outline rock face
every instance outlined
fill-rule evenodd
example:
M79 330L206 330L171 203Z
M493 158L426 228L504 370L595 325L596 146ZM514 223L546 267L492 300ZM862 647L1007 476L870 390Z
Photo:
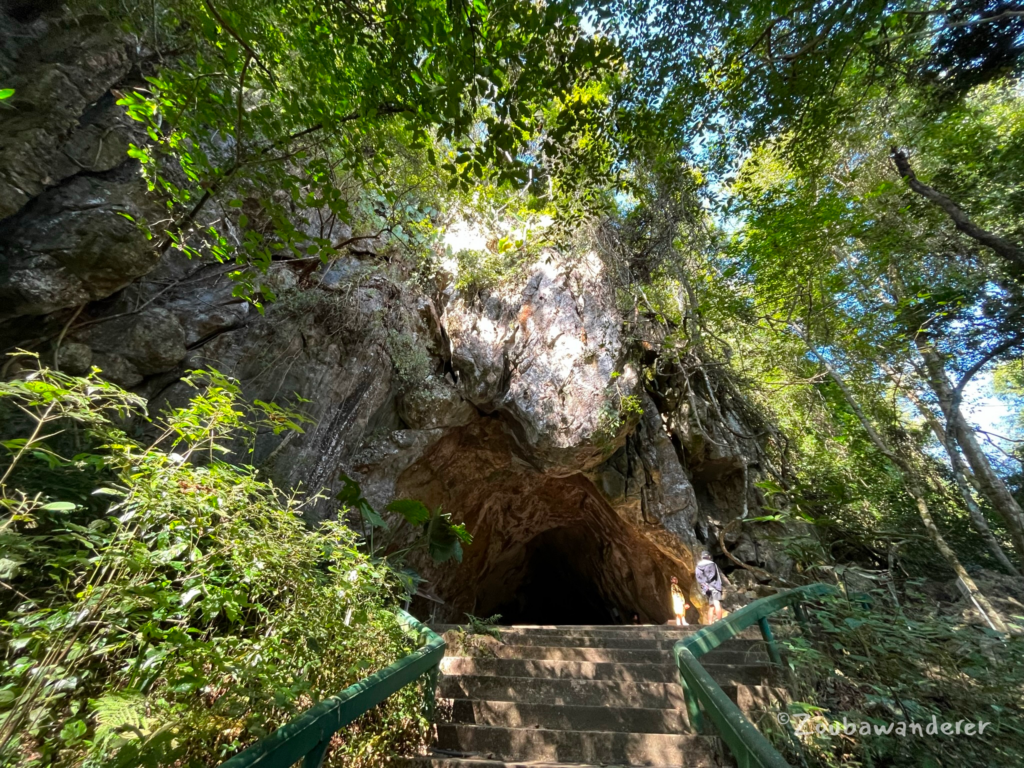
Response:
M39 315L105 298L155 266L157 254L147 247L147 240L132 220L142 219L157 209L145 203L144 186L128 172L122 182L114 173L107 178L81 177L42 194L23 213L0 225L0 279L0 317Z
M115 103L114 89L128 76L132 66L130 41L111 23L97 17L71 18L35 14L25 5L20 18L0 14L1 38L0 68L5 84L16 89L13 97L5 102L0 128L0 318L44 314L107 297L154 267L158 255L146 247L146 239L132 220L141 220L161 210L148 195L137 164L126 156L129 143L141 141L144 134Z
M638 380L627 359L611 282L604 277L604 264L593 252L571 260L547 250L535 265L524 285L472 297L454 296L444 314L451 343L451 358L463 396L485 413L502 413L525 454L542 469L586 470L603 459L607 448L622 437L619 414L622 397L632 395Z
M31 4L23 4L20 14L12 8L2 15L3 39L0 66L6 86L16 89L0 127L0 219L12 216L43 191L80 172L106 172L123 163L128 145L117 124L127 125L119 110L115 110L109 90L131 70L130 42L110 23L96 16L73 19L32 13Z
M14 118L0 123L0 336L11 349L29 340L67 371L78 375L97 365L108 379L150 397L152 410L185 401L191 390L181 379L190 368L215 368L238 379L247 397L299 407L311 421L303 434L261 435L247 458L282 485L326 493L306 506L311 523L336 514L340 472L353 477L378 510L397 497L414 497L466 524L474 539L460 564L435 565L418 554L411 558L436 599L414 608L450 620L499 612L522 622L549 615L593 622L668 620L670 576L689 586L696 554L707 545L718 555L717 533L762 501L753 485L760 448L739 411L709 381L703 392L658 373L646 391L637 374L644 355L626 335L613 281L599 253L543 251L517 282L497 288L424 294L383 258L384 240L314 272L275 262L266 278L280 299L262 315L234 296L227 266L154 251L129 218L149 217L155 209L136 166L123 153L136 134L115 103L116 86L131 71L130 45L102 20L85 19L78 31L23 7L17 17L0 18L0 27L19 34L0 40L0 68L18 89ZM738 559L784 569L785 557L732 525L724 539Z

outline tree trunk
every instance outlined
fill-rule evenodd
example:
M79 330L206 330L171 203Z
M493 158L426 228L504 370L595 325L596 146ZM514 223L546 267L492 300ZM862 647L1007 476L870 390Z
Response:
M840 375L810 342L809 338L797 326L792 326L795 332L802 338L811 354L820 362L842 393L849 406L854 412L875 447L893 463L899 472L905 489L913 499L926 530L933 543L958 577L975 603L986 622L1000 632L1008 633L1008 628L1000 616L964 568L956 554L948 544L935 524L913 466L905 457L893 451L874 427L858 403L854 394Z
M995 471L972 430L967 426L946 375L944 362L941 356L921 333L916 336L916 343L928 373L928 382L934 392L947 423L946 432L959 446L976 479L981 493L1005 523L1019 559L1024 560L1024 513L1003 480Z
M962 462L959 452L929 406L922 401L915 391L907 389L905 392L929 425L936 437L943 446L949 459L955 482L966 506L972 523L993 556L1010 575L1024 581L1021 573L1014 565L991 530L983 512L975 500L967 479L967 471Z
M934 522L917 481L904 472L904 481L909 493L913 496L921 518L935 546L955 571L969 594L973 598L987 622L996 630L1005 634L1009 634L1009 630L998 613L979 589L963 567L955 553L949 546Z
M892 152L893 161L900 175L905 179L912 190L941 208L952 220L955 227L976 241L986 246L1003 258L1019 267L1024 267L1024 249L1009 241L976 225L957 204L948 197L931 187L920 182L910 165L907 157L904 152L894 148Z

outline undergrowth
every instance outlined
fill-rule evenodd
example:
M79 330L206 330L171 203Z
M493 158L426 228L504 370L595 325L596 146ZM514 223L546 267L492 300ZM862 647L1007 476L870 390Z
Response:
M400 596L399 581L388 563L365 555L352 531L333 521L311 531L301 519L302 498L277 489L251 467L229 463L226 445L254 435L256 429L301 429L301 419L270 404L245 405L235 382L214 372L192 374L193 399L155 421L159 433L152 443L130 434L145 416L144 402L95 375L79 378L44 369L0 386L0 413L8 456L0 487L4 518L0 524L0 623L5 655L0 670L0 764L27 766L215 765L315 703L403 656L410 648L393 612ZM409 686L335 739L332 762L353 766L379 765L387 755L409 753L424 739L427 725L421 714L422 690Z
M815 768L839 766L918 766L925 768L972 766L1004 767L1024 764L1024 725L1019 717L1024 705L1024 637L1003 636L984 628L963 623L963 616L944 614L913 584L909 584L898 606L886 592L825 599L812 614L812 638L797 634L785 641L799 686L784 716L797 737L779 725L779 713L768 713L759 724L795 766L802 763ZM978 722L989 723L979 736ZM941 731L945 722L953 733ZM967 722L975 725L965 732Z

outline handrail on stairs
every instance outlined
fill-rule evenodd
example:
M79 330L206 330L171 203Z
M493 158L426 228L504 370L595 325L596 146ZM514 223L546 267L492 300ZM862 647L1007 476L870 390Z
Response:
M704 731L703 710L712 722L740 768L790 768L786 761L728 697L697 659L755 623L759 625L772 663L781 667L782 660L768 621L769 616L787 607L791 608L801 625L806 628L806 616L801 603L823 595L837 593L836 587L825 584L812 584L782 592L753 602L725 618L674 644L673 651L684 693L690 724L698 731Z
M302 759L304 768L320 768L333 735L400 689L425 675L427 679L426 704L428 718L432 716L439 666L445 652L446 644L442 638L401 609L397 615L405 632L416 636L421 644L416 650L376 673L356 683L334 696L322 701L279 728L275 732L221 764L220 768L287 768Z

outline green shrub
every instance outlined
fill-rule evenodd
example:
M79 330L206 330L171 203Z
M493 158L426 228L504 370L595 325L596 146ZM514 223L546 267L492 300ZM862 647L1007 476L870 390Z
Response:
M595 430L595 444L607 451L613 450L615 440L624 426L628 424L635 424L643 416L643 409L638 395L623 395L617 380L621 375L618 371L611 374L612 385L607 391L610 397L618 400L617 408L612 400L607 401L598 412L598 418Z
M418 384L428 377L432 371L432 359L423 345L412 333L389 328L386 338L386 346L392 362L394 375L399 389L404 391Z
M354 533L336 522L311 531L300 518L302 498L280 491L250 467L227 463L226 445L244 445L257 429L302 429L295 415L269 404L243 405L236 383L214 372L190 377L198 392L189 403L157 421L159 433L151 443L129 435L129 425L143 420L144 402L93 375L81 379L42 369L23 380L0 384L4 435L21 434L2 443L9 453L0 495L5 514L0 529L2 635L6 651L0 673L0 762L10 765L212 765L263 736L304 709L408 653L409 645L394 616L399 581L386 562L372 560L359 549ZM411 687L368 715L336 741L334 761L368 766L421 743L427 727L420 713L421 691Z
M1024 638L999 636L985 628L964 624L961 616L942 614L934 609L934 603L910 584L899 608L883 590L849 600L844 597L826 599L816 611L814 643L799 635L785 642L800 685L789 708L791 719L808 716L799 729L802 733L844 723L869 723L873 733L801 735L799 739L808 766L853 766L1007 766L1024 764L1024 723L1019 719L1024 703ZM934 716L937 723L990 722L982 736L912 734L910 723L927 726ZM777 716L770 712L759 725L769 731L794 764L799 764L793 741L777 727ZM875 733L875 725L883 728L895 723L893 733ZM906 736L897 735L900 722L908 729Z
M477 617L467 613L467 630L468 634L484 635L500 641L502 639L498 623L502 617L499 613L486 618Z

